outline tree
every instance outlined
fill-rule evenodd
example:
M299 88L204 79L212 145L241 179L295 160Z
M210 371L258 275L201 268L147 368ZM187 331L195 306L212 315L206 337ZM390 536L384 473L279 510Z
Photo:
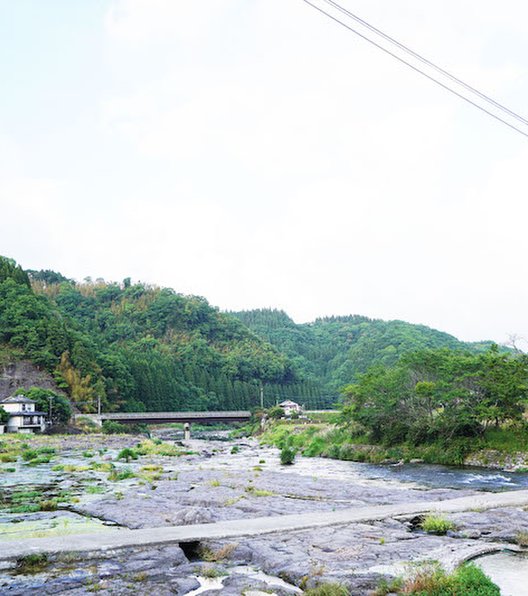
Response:
M528 394L528 361L525 355L502 353L494 346L482 355L446 350L427 350L410 354L402 358L395 367L374 367L359 377L358 382L348 386L344 391L346 406L343 410L344 422L353 421L363 426L375 441L381 441L389 444L407 441L421 443L436 439L451 439L456 437L480 435L490 424L521 421Z
M51 401L51 420L52 424L67 424L71 418L72 410L70 403L65 396L51 390L38 387L32 387L28 389L18 389L15 394L19 395L22 394L36 402L36 410L44 412L49 415Z
M9 418L10 417L8 412L2 407L0 405L0 425L7 425Z

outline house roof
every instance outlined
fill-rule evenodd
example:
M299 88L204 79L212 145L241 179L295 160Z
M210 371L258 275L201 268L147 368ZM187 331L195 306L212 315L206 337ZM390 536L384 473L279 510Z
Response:
M299 404L290 400L285 400L278 405L281 407L293 407L291 406L299 407Z
M39 411L16 411L14 412L8 412L8 413L10 417L15 416L22 416L26 417L37 416L47 416L47 413Z
M2 400L0 403L4 403L8 404L11 403L15 404L20 403L35 404L36 402L28 398L23 395L13 395Z

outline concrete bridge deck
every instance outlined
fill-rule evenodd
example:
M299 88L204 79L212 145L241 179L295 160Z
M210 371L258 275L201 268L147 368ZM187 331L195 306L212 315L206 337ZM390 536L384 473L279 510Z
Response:
M478 509L482 510L503 507L519 507L528 505L528 490L497 493L483 493L475 496L458 498L441 501L417 502L402 504L358 507L334 512L321 512L237 520L232 520L206 524L149 528L134 530L116 529L94 534L69 535L62 537L28 539L13 541L0 541L0 560L16 558L31 554L40 553L56 554L70 552L85 552L133 547L157 546L175 543L197 542L210 539L228 539L249 536L296 531L320 527L374 521L406 515L416 515L432 512L457 512Z
M203 423L226 422L245 422L250 420L251 416L251 412L247 411L197 411L193 412L159 412L107 413L84 415L89 417L100 424L107 420L123 423L142 423L146 424L179 423Z

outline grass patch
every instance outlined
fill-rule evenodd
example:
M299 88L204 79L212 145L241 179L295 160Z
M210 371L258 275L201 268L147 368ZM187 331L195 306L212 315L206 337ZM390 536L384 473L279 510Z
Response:
M275 493L272 492L267 490L259 489L258 489L251 485L247 485L249 486L245 487L245 491L253 496L260 497L275 496Z
M212 579L224 576L226 573L219 569L213 566L202 566L198 571L198 574L205 578Z
M18 458L16 454L14 453L8 452L10 453L0 453L0 462L3 463L12 463L16 462Z
M340 584L336 583L323 583L315 587L304 591L305 596L350 596L351 594L349 590L344 586Z
M46 554L31 554L17 559L15 570L17 574L22 574L26 575L39 573L45 570L48 565L48 558Z
M101 494L105 492L105 488L103 486L97 485L93 485L91 486L87 486L86 489L86 493L89 494Z
M90 468L95 471L105 472L108 473L112 471L115 467L116 466L112 463L108 462L93 462L90 464Z
M472 564L464 565L448 575L439 565L429 564L418 567L411 571L408 577L402 581L401 588L395 593L402 594L411 594L423 596L500 596L500 590L484 573L481 569Z
M445 535L448 531L456 529L454 523L442 516L437 514L430 514L425 516L420 525L423 530L428 533L438 535Z
M108 480L114 482L122 481L128 479L135 478L136 476L132 469L128 468L124 468L120 470L114 469L110 472L108 476Z
M183 450L174 445L157 440L145 440L138 444L135 450L136 454L141 456L148 455L154 455L166 457L180 457L178 456L193 454L193 451Z
M40 511L40 505L36 503L31 504L27 503L11 507L9 510L10 513L32 513Z
M224 503L224 506L228 506L226 507L232 506L239 502L240 501L246 497L243 495L239 495L241 496L231 498L226 500Z

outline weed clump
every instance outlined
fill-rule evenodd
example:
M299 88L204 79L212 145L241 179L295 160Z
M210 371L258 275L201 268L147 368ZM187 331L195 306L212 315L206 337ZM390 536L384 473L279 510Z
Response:
M145 440L138 444L137 448L135 449L135 453L141 456L148 455L153 455L173 457L191 454L192 452L179 449L177 446L157 440Z
M17 574L25 574L25 575L38 573L44 570L48 565L48 558L46 554L32 554L24 556L18 559L17 560L15 569Z
M425 517L419 526L426 532L432 534L441 535L445 535L448 531L456 529L454 523L444 517L439 515L430 514Z
M129 468L124 468L120 470L114 469L109 473L108 478L109 481L116 482L136 477L133 471Z
M282 465L293 465L296 455L296 450L286 444L281 450L280 455L280 461Z
M451 574L447 574L438 564L426 564L412 570L409 576L404 580L396 593L403 594L413 594L423 596L457 596L461 595L468 596L500 596L500 590L484 573L481 569L471 564L460 567Z
M137 460L139 456L137 452L133 449L129 448L123 448L119 453L117 457L117 461L118 460L124 459L127 463L132 459L133 460Z

